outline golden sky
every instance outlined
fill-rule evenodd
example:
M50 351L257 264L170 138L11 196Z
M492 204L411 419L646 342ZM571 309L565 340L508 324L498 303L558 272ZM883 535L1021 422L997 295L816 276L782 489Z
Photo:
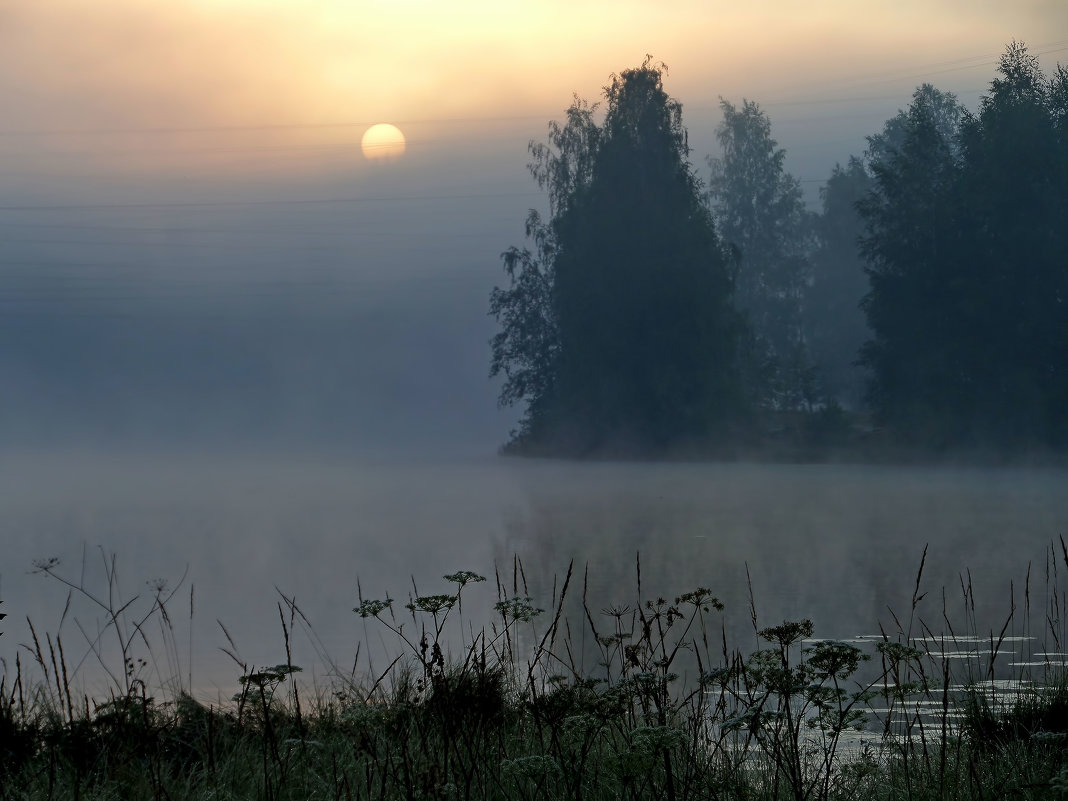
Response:
M544 119L562 112L574 92L594 100L610 73L636 65L648 52L669 65L669 90L686 104L714 104L719 95L767 100L884 92L890 78L909 86L957 59L997 54L1014 37L1036 46L1065 45L1068 38L1068 2L1051 1L907 0L762 0L747 5L707 0L539 0L533 3L486 0L8 0L0 5L0 131L26 131L64 136L68 148L75 132L93 130L309 125L388 122L471 122L462 135L477 138L481 118L528 116ZM295 141L309 132L296 129L271 133L273 144ZM113 133L108 141L113 150L126 149L131 133ZM159 156L177 164L185 160L172 149ZM950 64L946 83L958 77ZM984 83L993 72L983 66ZM140 157L153 160L150 147Z

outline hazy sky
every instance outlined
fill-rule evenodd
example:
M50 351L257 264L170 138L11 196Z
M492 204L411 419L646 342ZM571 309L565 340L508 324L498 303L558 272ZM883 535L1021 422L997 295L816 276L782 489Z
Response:
M521 239L526 210L543 202L525 169L527 143L569 104L573 93L594 101L611 73L639 64L647 53L668 64L667 90L682 102L699 173L714 149L719 97L757 99L768 111L788 164L812 200L834 163L863 150L864 138L907 102L913 86L929 80L974 107L1007 41L1023 39L1050 69L1068 53L1068 4L1061 1L766 2L546 0L539 2L378 0L8 0L0 5L0 364L4 379L0 433L27 441L90 430L100 437L235 433L338 432L371 448L433 438L489 449L506 437L511 418L494 410L495 388L485 379L492 322L486 317L487 294L503 278L498 254ZM398 125L409 139L405 156L387 163L368 163L358 147L365 128L380 121Z
M770 1L743 4L679 0L663 2L582 0L500 3L489 0L195 0L163 4L149 0L8 0L0 11L0 99L5 110L4 133L33 132L27 152L49 156L75 151L97 167L121 161L127 170L239 170L243 158L176 146L160 128L294 127L233 137L203 130L207 142L289 146L352 143L370 122L419 123L412 138L426 147L496 137L500 118L530 118L539 122L561 110L573 93L595 98L609 73L634 65L648 52L671 67L670 90L688 106L710 107L719 95L746 95L774 107L820 101L841 117L887 97L890 107L919 80L932 79L965 93L985 86L991 62L1013 36L1040 51L1064 50L1068 33L1068 6L1059 0L836 2ZM304 174L311 165L285 157L269 167ZM345 153L319 152L321 167L345 160ZM822 106L796 114L810 120L828 111ZM119 144L144 152L115 158ZM314 127L341 125L329 134Z
M509 463L457 472L454 454L490 455L507 437L516 413L496 410L496 387L489 380L489 291L504 280L499 253L522 240L526 211L545 202L526 170L527 148L577 95L595 101L611 73L639 65L647 53L669 65L666 89L682 103L698 174L714 151L719 97L760 101L810 201L835 164L856 153L924 80L975 106L1009 40L1026 41L1048 70L1068 57L1068 3L1063 0L612 0L0 0L0 490L12 565L0 589L9 614L4 649L27 639L14 622L28 613L26 560L58 553L75 569L82 539L116 549L138 582L151 569L173 576L188 559L206 621L241 622L241 603L274 614L273 581L334 612L351 608L354 572L377 581L372 593L402 587L409 571L489 567L475 558L497 537L506 555L560 531L570 538L634 530L651 539L674 530L688 571L710 563L740 578L750 541L758 548L754 576L782 568L811 589L848 575L850 588L888 570L879 542L903 552L896 531L957 541L974 528L954 513L974 496L941 486L916 508L892 493L867 509L865 498L887 491L882 467L860 477L872 487L832 526L852 488L825 498L801 482L783 504L727 488L676 504L679 477L672 466L642 466L618 496L588 484L584 465L563 470L559 493L508 473L545 470L549 488L559 466ZM977 529L996 531L1006 519L1041 544L1055 532L1060 474L1041 481L992 479ZM359 149L364 130L373 123L395 123L408 137L406 154L390 162L368 162ZM393 472L310 469L301 458L340 454L400 455ZM758 557L782 554L782 538L814 544L805 552L840 571L829 578ZM251 460L203 459L201 448L278 448L266 478L250 469ZM827 530L862 536L827 563ZM160 445L194 447L193 457L160 469ZM798 530L792 497L822 513ZM111 459L111 448L143 446L152 458ZM725 541L742 543L726 560L712 529L723 520ZM691 534L690 519L711 519L708 541ZM849 607L887 601L868 588ZM450 461L445 472L423 467L434 456ZM1022 548L1016 527L998 546ZM741 482L764 487L764 468ZM615 549L630 558L646 539ZM786 586L770 572L760 587ZM206 622L196 635L212 647ZM795 485L790 471L774 487ZM958 558L952 544L938 558Z

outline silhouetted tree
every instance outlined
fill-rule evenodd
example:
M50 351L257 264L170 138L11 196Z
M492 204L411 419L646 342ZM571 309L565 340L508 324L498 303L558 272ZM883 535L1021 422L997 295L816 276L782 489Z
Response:
M708 159L711 172L709 195L722 238L736 249L738 261L737 304L746 314L769 366L765 398L776 409L796 409L813 403L816 389L805 342L802 320L802 300L809 273L810 225L799 182L784 170L785 152L771 136L771 122L756 102L744 101L741 109L721 98L723 120L716 133L723 152L721 159Z
M491 377L505 376L499 397L499 405L510 406L523 402L527 404L519 432L513 432L513 439L525 441L533 438L532 429L544 421L555 382L559 353L557 315L554 302L556 238L553 226L532 208L526 222L526 235L536 249L510 247L501 256L511 284L508 289L494 287L490 297L490 314L496 317L502 329L492 340ZM549 144L530 142L532 160L528 166L539 187L548 191L550 220L555 220L566 213L570 200L577 190L589 182L601 132L593 117L596 107L577 99L568 110L566 123L562 126L554 120L549 123Z
M914 91L911 106L921 109L924 117L928 119L955 157L958 151L957 137L964 110L954 93L941 91L929 83L924 83ZM909 111L899 110L895 116L886 121L881 132L868 136L865 157L869 167L886 162L900 149L913 125Z
M982 100L977 115L966 115L961 128L960 246L968 277L960 307L961 325L968 333L972 392L967 410L972 434L999 444L1027 445L1068 444L1068 160L1068 143L1064 136L1064 71L1061 67L1049 82L1023 44L1013 42L1000 60L997 77Z
M910 111L900 111L885 123L882 131L867 137L868 146L863 159L851 156L846 166L836 165L826 184L820 189L821 211L814 224L816 242L811 257L811 278L804 295L803 310L806 340L812 360L818 370L823 390L829 398L851 407L859 406L865 394L864 371L859 363L861 348L872 334L860 304L869 289L865 260L860 251L860 241L866 227L857 206L875 187L873 176L877 168L885 169L900 152L920 115L930 123L948 149L949 157L955 159L958 151L957 135L963 111L955 95L925 83L914 92Z
M917 91L907 113L900 144L888 149L885 156L871 162L876 188L859 206L868 230L862 247L869 264L870 290L863 303L874 338L864 345L862 360L873 371L867 397L880 423L930 442L952 434L945 428L965 386L958 369L963 342L950 314L959 282L955 270L959 263L954 230L955 183L958 177L953 143L939 125L923 94Z
M863 249L869 260L870 290L864 303L874 336L864 349L864 359L874 372L869 394L877 418L896 431L933 445L1068 446L1068 267L1068 213L1063 186L1068 185L1068 142L1064 134L1066 76L1062 67L1049 82L1025 47L1013 42L1000 61L996 78L976 115L964 114L956 137L949 136L930 92L916 92L902 141L872 163L877 189L860 205L868 227Z
M512 286L492 291L490 309L503 328L493 340L491 375L504 374L501 404L526 403L526 414L512 441L523 450L581 454L598 451L656 453L716 439L744 412L745 402L739 375L738 350L741 322L731 303L732 275L688 159L689 151L679 103L664 93L661 69L648 62L613 78L605 90L607 106L603 125L593 122L594 108L576 100L563 127L551 123L548 145L531 145L533 176L549 192L550 220L546 223L532 211L526 226L535 252L511 248L502 256Z
M803 308L807 343L812 360L819 372L824 392L832 399L851 408L857 408L862 401L864 388L863 372L857 364L863 343L870 337L870 330L859 304L869 289L865 263L859 251L859 242L863 229L863 221L856 206L872 188L872 180L863 162L858 157L851 157L846 166L836 165L828 181L820 190L821 213L815 221L816 247L811 257L811 282L805 291Z

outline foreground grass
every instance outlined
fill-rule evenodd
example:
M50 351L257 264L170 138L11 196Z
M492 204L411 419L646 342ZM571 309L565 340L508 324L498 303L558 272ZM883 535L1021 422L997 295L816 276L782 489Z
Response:
M449 592L412 597L401 611L391 599L361 599L354 612L392 632L400 654L385 672L358 680L337 676L332 687L310 696L290 658L286 615L282 615L286 661L267 669L244 668L233 700L219 706L201 704L182 690L149 692L132 653L151 616L167 617L162 595L139 617L112 592L100 594L121 661L109 698L75 700L61 642L35 636L27 647L36 679L25 676L21 660L0 680L0 798L21 799L672 799L967 799L1068 797L1068 681L1062 671L1010 698L977 681L957 697L949 660L912 632L928 630L915 613L922 595L917 574L912 614L867 652L856 644L815 640L809 621L788 622L758 631L766 647L746 656L729 648L717 623L722 607L708 590L593 612L570 569L547 612L537 609L516 575L507 593L498 575L497 623L464 641L460 659L447 661L442 650L458 621L463 588L484 578L467 571L446 576ZM1051 610L1044 610L1054 645L1063 642L1063 594L1053 585ZM575 634L580 624L591 637L599 668L583 673ZM1005 630L983 665L972 665L991 679ZM84 594L48 564L41 571ZM578 625L568 622L567 610L578 611ZM697 677L688 684L678 677L682 670ZM928 703L927 714L919 714L916 700ZM300 612L287 600L290 621Z
M219 712L183 697L164 710L139 699L124 701L90 719L44 722L12 732L5 721L3 770L4 798L374 799L503 799L1026 798L1061 798L1068 789L1064 735L982 740L954 737L944 745L912 742L907 747L865 752L837 762L824 789L819 781L800 789L790 785L785 768L764 752L723 752L699 740L695 749L683 720L675 726L634 726L613 702L569 686L531 703L507 703L499 694L500 687L471 687L478 697L458 708L455 700L397 700L385 705L332 703L300 718L281 708L240 718L235 710Z

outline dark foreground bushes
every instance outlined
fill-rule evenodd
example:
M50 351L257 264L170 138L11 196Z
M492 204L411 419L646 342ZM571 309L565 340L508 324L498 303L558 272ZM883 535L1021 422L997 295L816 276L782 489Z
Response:
M182 690L152 692L138 673L134 642L117 636L124 665L107 700L77 695L57 637L27 646L36 676L31 682L20 658L0 683L0 796L4 799L672 799L883 799L1062 798L1068 790L1068 685L1059 669L1041 669L1041 682L1017 668L1010 685L999 676L998 657L1005 661L1004 634L981 647L974 633L933 639L923 617L920 568L911 613L890 634L847 642L816 640L810 621L795 621L757 630L763 647L746 656L726 643L720 602L706 589L595 611L569 570L545 612L535 606L517 574L508 593L497 576L496 622L477 632L465 631L459 603L465 588L483 578L467 571L445 577L449 590L437 595L412 595L402 609L391 599L360 599L355 612L393 634L400 655L383 671L358 678L337 675L327 688L303 685L289 655L290 630L301 612L289 598L280 606L286 662L257 670L243 666L231 701L207 705ZM110 609L110 624L125 632L132 606L119 603ZM1048 639L1054 646L1063 641L1063 624L1046 610ZM1045 596L1062 605L1064 594L1049 588ZM167 605L155 603L151 613L163 616ZM134 630L148 632L142 616Z

